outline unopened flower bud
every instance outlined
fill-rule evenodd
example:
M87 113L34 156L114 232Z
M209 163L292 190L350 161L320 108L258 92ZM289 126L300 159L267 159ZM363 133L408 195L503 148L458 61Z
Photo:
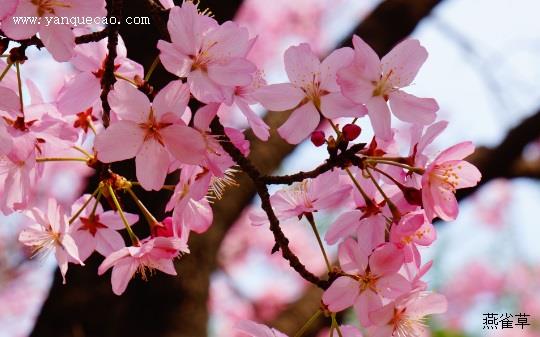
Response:
M344 138L348 141L352 141L357 138L360 134L362 129L358 126L354 124L347 124L343 127L342 131Z
M314 131L311 136L311 141L315 146L319 147L325 143L325 135L323 131Z

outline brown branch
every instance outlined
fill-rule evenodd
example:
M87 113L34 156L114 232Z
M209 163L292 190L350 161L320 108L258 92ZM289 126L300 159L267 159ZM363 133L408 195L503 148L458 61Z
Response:
M99 31L90 33L76 37L75 39L75 43L78 44L83 44L92 42L96 42L101 40L108 36L110 28L109 29L110 26L107 27Z
M105 62L105 67L103 76L101 79L101 83L102 91L100 97L102 102L103 112L102 119L104 127L107 128L110 122L110 106L108 102L108 95L116 80L114 73L114 64L117 54L117 52L119 25L115 24L116 25L109 24L107 28L107 35L108 39L107 44L108 53ZM122 19L122 0L106 0L107 16L109 20L112 17L116 17L116 22L120 22Z
M308 271L295 254L289 248L289 241L281 229L279 222L274 212L270 202L270 196L266 185L260 173L250 161L238 150L225 133L224 129L216 117L211 124L211 129L213 134L222 137L221 145L223 148L252 180L254 182L255 188L261 200L261 206L267 215L270 223L270 229L274 235L275 241L281 251L284 258L288 261L290 265L301 277L323 289L327 288L330 283L321 279Z

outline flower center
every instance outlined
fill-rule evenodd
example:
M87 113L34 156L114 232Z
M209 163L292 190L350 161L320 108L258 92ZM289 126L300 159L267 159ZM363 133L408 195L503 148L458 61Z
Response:
M460 179L458 175L455 171L455 167L453 166L443 164L434 168L434 169L430 175L432 178L437 180L446 186L450 190L455 193L457 187ZM459 170L463 167L458 164L457 169Z
M148 119L145 123L140 123L139 126L146 131L145 133L144 142L152 138L159 142L163 146L165 146L161 135L159 130L172 125L172 123L158 123L154 115L153 109L151 107L150 113Z
M386 100L384 101L388 101L388 95L393 89L393 88L389 82L389 80L393 72L391 69L385 76L381 75L380 79L376 82L371 82L373 83L375 87L373 91L372 96L376 97L377 96L381 96Z
M65 8L69 8L72 6L68 4L66 4L62 1L46 0L31 0L31 3L37 7L37 13L40 18L46 14L49 14L56 15L55 11L55 7L58 8L58 7Z
M372 274L368 271L365 275L360 275L359 278L360 288L361 292L367 290L367 289L371 290L377 294L377 290L376 285L379 278L379 277Z
M80 217L80 219L83 225L78 229L81 230L86 230L90 232L91 235L95 237L95 235L98 229L103 228L107 228L107 226L106 226L99 221L99 215L94 215L88 218L84 217Z

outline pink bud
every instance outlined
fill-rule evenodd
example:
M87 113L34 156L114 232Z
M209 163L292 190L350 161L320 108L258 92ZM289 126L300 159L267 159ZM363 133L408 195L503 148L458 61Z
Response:
M314 131L311 136L311 141L314 145L318 147L324 144L325 142L325 135L323 131Z
M352 141L357 138L360 134L362 129L358 126L354 124L347 124L343 127L342 131L344 138L348 141Z

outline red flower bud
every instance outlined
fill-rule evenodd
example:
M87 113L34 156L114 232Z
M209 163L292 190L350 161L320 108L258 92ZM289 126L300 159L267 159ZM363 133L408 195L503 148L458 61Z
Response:
M358 126L354 124L347 124L343 127L342 131L344 138L348 141L352 141L357 138L360 134L362 129Z
M325 139L325 135L323 131L314 131L311 136L311 141L314 145L318 147L324 144L326 140Z

